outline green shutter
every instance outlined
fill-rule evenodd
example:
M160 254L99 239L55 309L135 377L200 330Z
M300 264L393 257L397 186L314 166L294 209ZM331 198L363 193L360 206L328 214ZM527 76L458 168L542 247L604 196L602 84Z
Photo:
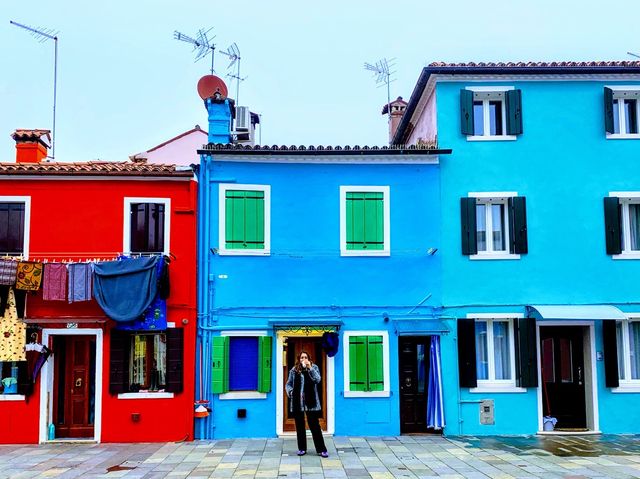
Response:
M509 217L510 252L516 254L526 254L528 251L527 226L526 217L526 198L521 196L508 198Z
M381 192L347 192L346 197L346 234L347 250L380 250L384 249L384 194Z
M462 197L461 200L461 233L462 255L470 255L477 254L477 235L476 212L476 198Z
M228 381L229 375L228 368L229 336L218 336L213 338L212 353L212 393L224 393L228 392Z
M521 90L518 89L514 90L510 90L506 92L506 110L507 114L506 123L507 135L518 135L523 133L523 131L521 97Z
M367 336L350 336L349 341L349 391L366 391L368 386L367 381Z
M265 207L263 191L250 191L228 190L225 195L225 244L227 249L264 249L264 211Z
M613 92L611 88L604 87L604 112L605 132L612 134L615 132L614 119L614 105Z
M461 133L464 135L473 135L474 133L473 101L474 92L466 89L460 89L460 100L461 122Z
M272 352L272 336L259 337L259 350L258 357L259 361L258 368L258 392L267 393L271 391Z
M383 349L383 340L382 336L367 336L367 358L368 380L368 391L384 391Z
M622 242L621 238L622 230L621 223L619 198L615 197L605 197L604 200L605 225L606 243L606 254L611 255L620 254L622 251Z

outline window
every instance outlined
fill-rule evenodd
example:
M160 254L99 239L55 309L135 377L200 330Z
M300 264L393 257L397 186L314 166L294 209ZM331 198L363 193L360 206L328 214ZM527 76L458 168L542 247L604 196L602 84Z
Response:
M270 255L270 185L236 185L222 184L219 191L219 254L224 255Z
M515 386L514 375L515 363L513 333L513 325L511 320L486 319L488 320L476 320L475 326L476 350L476 368L478 385L508 385Z
M612 192L610 196L605 198L605 218L606 252L617 259L640 259L640 192Z
M131 337L131 349L129 370L130 386L130 391L134 392L143 391L153 391L164 390L166 386L166 338L165 334L133 334Z
M19 367L23 365L27 363L18 362L0 362L0 394L9 395L18 394Z
M618 370L620 386L629 385L640 386L640 320L619 321L616 324L617 358L618 358Z
M636 86L627 87L622 86L618 87L605 87L604 91L605 107L605 128L608 138L640 138L638 121L640 117L640 88Z
M123 248L125 252L144 254L157 253L169 254L169 247L170 199L152 198L125 198L125 218L129 218L125 221L124 234L124 244Z
M389 186L340 186L340 240L342 256L390 256L390 225Z
M271 391L272 338L265 333L253 332L236 333L230 332L223 336L213 337L212 392L221 395L219 399L240 399L265 398L267 392Z
M28 256L29 223L30 209L30 197L0 197L0 255L19 256Z
M522 134L521 95L521 90L517 90L510 87L469 87L461 91L461 128L462 134L467 135L468 140L507 139L515 139L515 135Z
M345 342L347 346L344 352L345 356L344 365L345 369L344 392L344 397L370 397L375 396L384 397L389 396L389 356L388 335L387 331L351 331L345 333Z
M462 229L462 246L463 254L469 255L471 259L518 259L519 255L527 253L528 249L526 217L526 202L525 197L518 196L513 192L500 192L496 193L469 193L469 197L461 199Z

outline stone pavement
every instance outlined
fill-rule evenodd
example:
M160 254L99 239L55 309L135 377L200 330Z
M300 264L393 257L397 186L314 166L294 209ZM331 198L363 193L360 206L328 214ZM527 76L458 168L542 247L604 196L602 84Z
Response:
M61 444L0 446L0 478L126 478L130 479L235 477L252 478L375 478L409 477L414 478L594 478L598 477L617 478L640 477L640 436L610 436L536 437L443 438L438 436L360 437L344 437L326 438L330 457L323 459L311 452L302 457L297 457L295 438L245 439L158 444Z

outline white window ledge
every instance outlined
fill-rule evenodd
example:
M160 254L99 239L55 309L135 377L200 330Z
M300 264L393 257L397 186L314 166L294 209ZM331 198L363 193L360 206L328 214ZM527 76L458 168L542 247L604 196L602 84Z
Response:
M621 382L620 386L615 388L611 388L611 392L614 393L640 393L640 383L636 384L622 384Z
M175 393L165 392L139 392L137 393L122 393L117 395L118 399L160 399L173 398Z
M636 251L632 252L624 252L620 254L614 255L612 255L612 259L619 260L636 260L640 259L640 251Z
M528 390L525 388L514 386L477 386L479 387L469 389L470 394L471 393L524 393Z
M21 401L26 399L24 395L16 394L0 394L0 401Z
M342 395L346 398L362 398L385 397L390 397L390 391L372 391L368 392L364 391L344 391Z
M613 134L607 133L606 136L607 139L640 139L640 134L636 133L637 134L623 134L617 133L619 134Z
M218 249L217 254L221 256L270 256L270 250L261 249L243 250L237 249L239 250L229 249Z
M268 394L255 391L235 391L231 392L219 394L219 399L222 400L247 399L266 399L267 395Z
M467 141L513 141L517 140L517 135L467 135Z
M470 255L469 258L471 260L520 260L520 254L502 253L479 253L481 254Z
M346 257L382 257L386 256L386 257L390 256L390 250L369 250L371 251L363 250L341 250L341 256Z

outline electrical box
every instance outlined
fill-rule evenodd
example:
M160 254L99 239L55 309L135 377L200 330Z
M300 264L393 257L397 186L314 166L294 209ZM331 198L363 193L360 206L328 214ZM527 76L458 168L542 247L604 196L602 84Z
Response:
M480 425L491 425L495 424L494 417L494 400L482 400L480 403Z

